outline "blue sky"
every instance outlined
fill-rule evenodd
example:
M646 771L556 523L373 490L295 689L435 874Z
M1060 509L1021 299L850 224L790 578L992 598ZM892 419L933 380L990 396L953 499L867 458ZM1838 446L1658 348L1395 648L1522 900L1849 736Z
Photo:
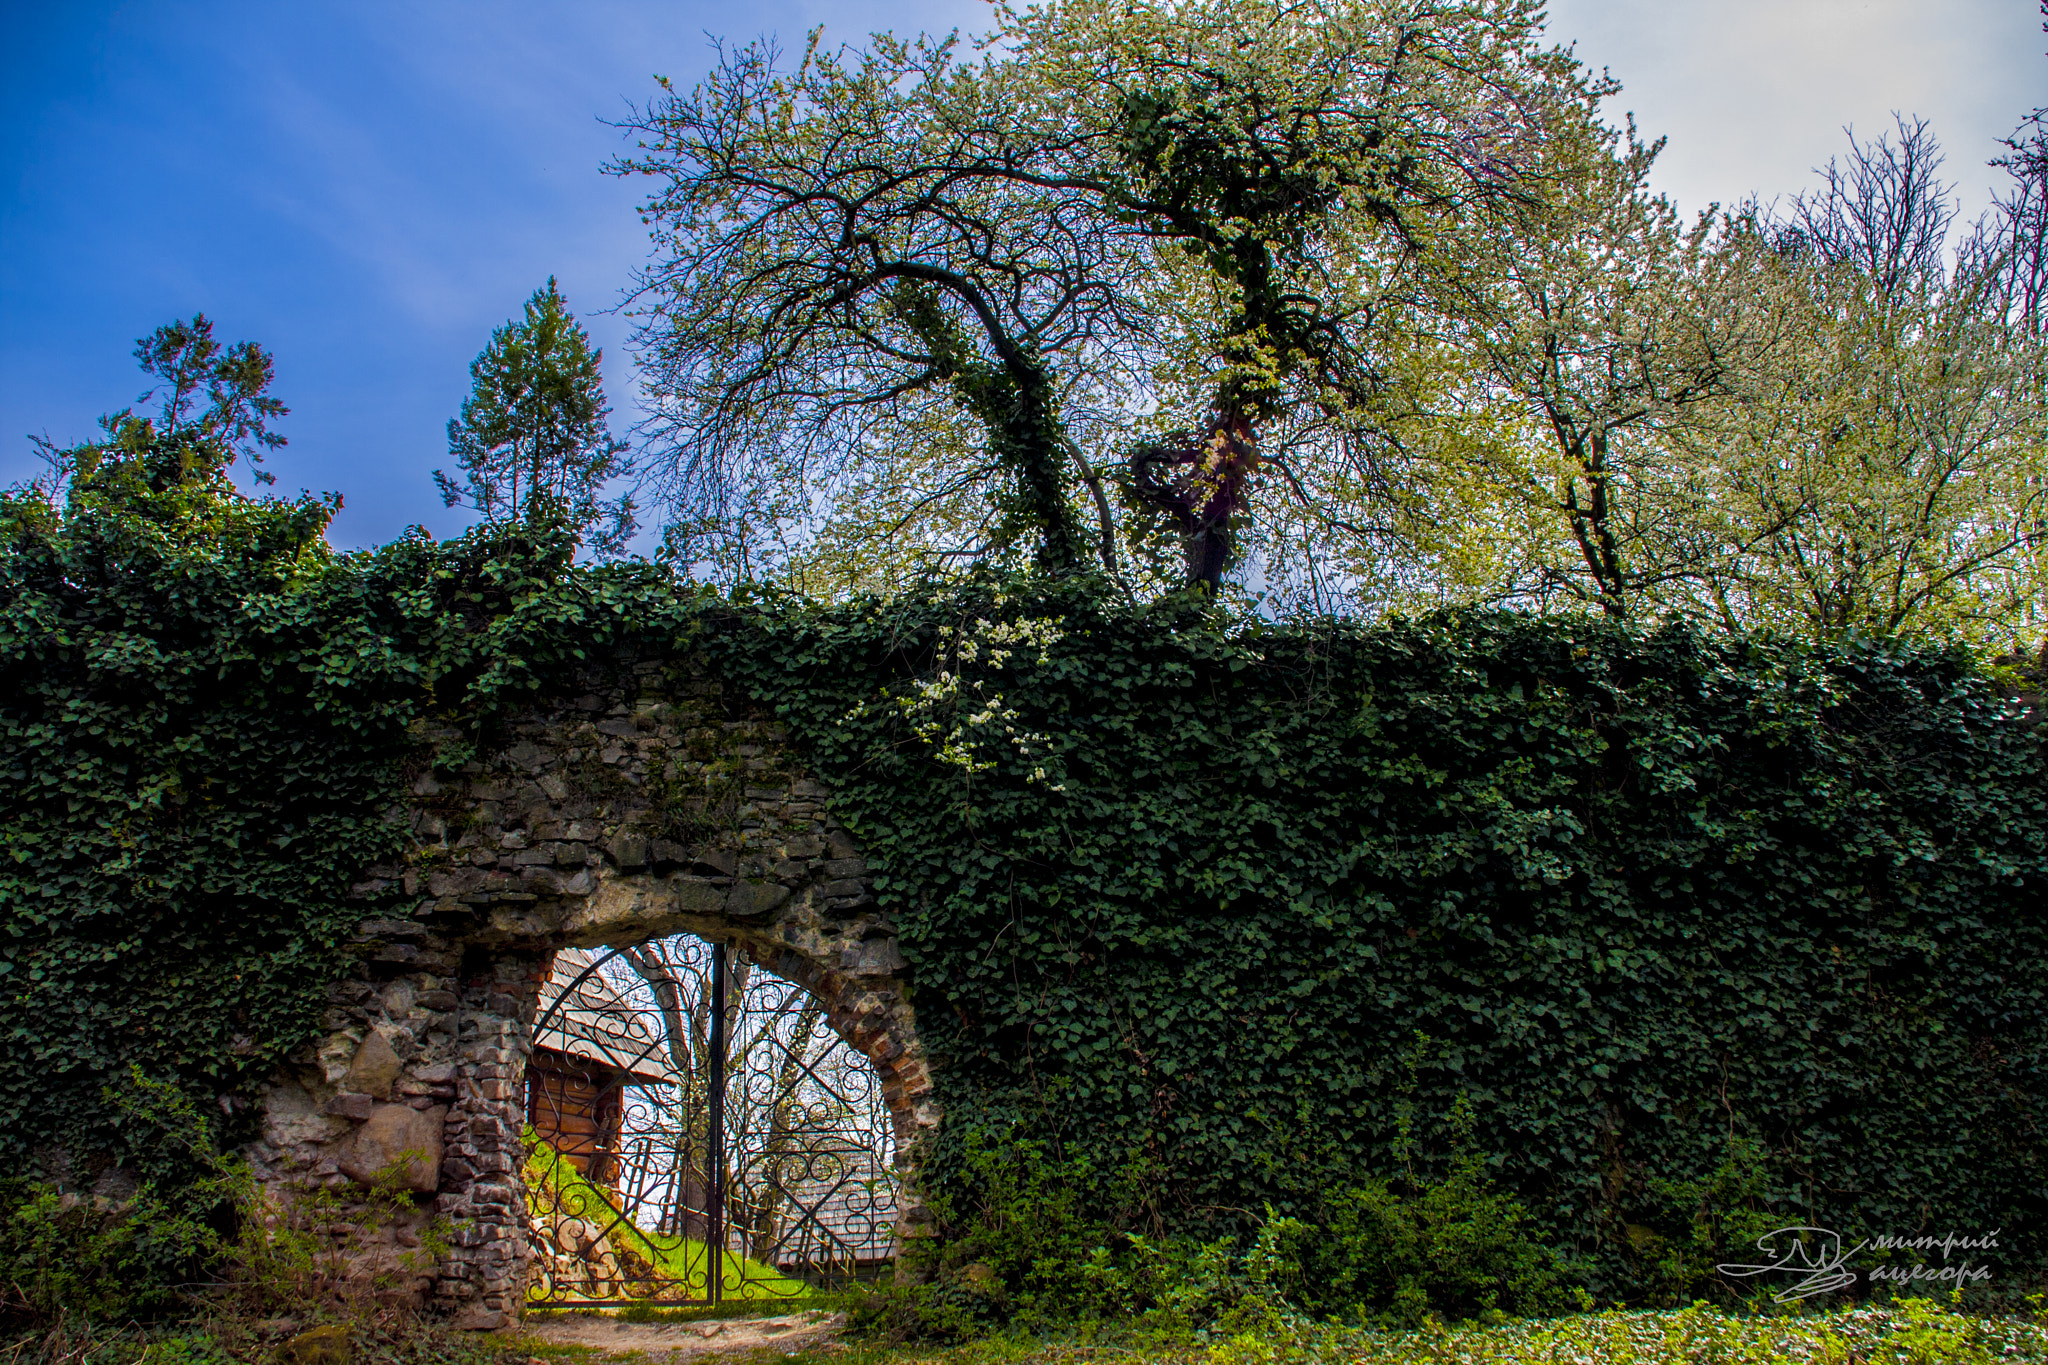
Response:
M37 472L24 432L81 440L99 413L130 403L142 385L130 355L135 339L170 318L205 311L223 340L255 339L275 354L290 446L271 459L281 489L341 490L347 501L333 538L346 547L379 543L415 522L451 534L467 519L441 507L428 471L446 462L445 425L467 391L469 360L551 273L606 353L607 382L622 432L634 409L625 320L605 314L646 252L633 184L599 174L622 140L602 121L651 96L655 72L689 85L708 63L707 31L743 40L770 32L795 45L814 23L847 40L876 28L971 28L988 14L982 2L761 4L320 0L125 4L0 0L0 484ZM1971 214L1993 179L1981 164L2025 110L2048 99L2048 59L2033 0L1554 0L1552 34L1625 82L1621 100L1651 134L1670 135L1658 182L1686 208L1795 191L1842 143L1842 125L1878 131L1895 108L1932 118Z

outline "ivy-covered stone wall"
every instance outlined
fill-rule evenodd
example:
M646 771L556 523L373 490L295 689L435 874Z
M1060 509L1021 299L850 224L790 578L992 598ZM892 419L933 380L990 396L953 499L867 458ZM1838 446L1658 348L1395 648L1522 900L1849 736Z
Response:
M1126 1225L1243 1236L1271 1210L1318 1224L1341 1218L1346 1194L1375 1179L1431 1181L1474 1152L1599 1296L1635 1301L1683 1290L1670 1264L1744 1259L1732 1226L1818 1224L1858 1237L1999 1230L1997 1276L2024 1285L2048 1254L2048 775L2041 728L2009 675L1995 679L1966 654L1879 640L1827 646L1491 612L1383 622L1223 623L1194 601L1122 607L1088 586L990 580L917 597L761 617L714 645L720 675L783 720L876 870L876 895L898 922L947 1117L924 1171L938 1189L970 1179L969 1135L1028 1137L1096 1172L1105 1214Z
M406 908L358 923L351 972L329 986L321 1029L261 1092L262 1132L249 1149L261 1178L284 1197L307 1187L361 1188L395 1166L422 1200L416 1215L364 1222L344 1249L364 1278L383 1277L473 1328L502 1326L522 1309L528 1262L522 1140L524 1081L539 993L556 949L632 943L685 931L723 939L820 998L829 1024L874 1062L906 1159L939 1119L892 920L877 908L860 854L773 722L728 718L700 656L592 671L554 705L509 716L482 750L454 726L427 729L407 802L388 813L408 831L405 855L368 868L352 895ZM439 1261L420 1252L428 1218L451 1229L449 1254ZM924 1212L911 1196L902 1209L913 1235Z
M0 993L0 1139L10 1160L88 1188L112 1171L169 1182L177 1164L135 1109L106 1099L133 1069L177 1084L280 1179L348 1180L365 1147L442 1131L434 1199L462 1224L454 1258L417 1289L481 1323L518 1305L513 1096L535 989L551 948L694 927L747 936L836 1004L842 1028L895 1070L931 1194L966 1192L969 1143L1022 1139L1092 1171L1103 1218L1133 1228L1240 1236L1271 1210L1315 1222L1343 1190L1398 1169L1425 1179L1467 1144L1606 1298L1641 1298L1658 1251L1712 1218L1716 1171L1740 1154L1751 1211L1867 1234L2003 1228L2004 1269L2041 1267L2048 1052L2048 790L2041 736L2007 686L1961 654L1875 641L1828 647L1495 613L1377 623L1228 621L1197 600L1125 605L1088 580L974 578L888 602L717 601L647 565L572 568L560 548L484 536L326 559L253 534L198 546L143 525L10 521L0 568Z

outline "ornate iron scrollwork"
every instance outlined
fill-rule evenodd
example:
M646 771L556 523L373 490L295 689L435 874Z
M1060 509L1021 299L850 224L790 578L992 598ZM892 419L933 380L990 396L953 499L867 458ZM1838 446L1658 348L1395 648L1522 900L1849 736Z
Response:
M714 1303L724 1299L792 1297L809 1287L869 1275L890 1263L895 1253L896 1185L892 1124L872 1062L834 1033L817 998L720 944L679 936L601 953L565 950L545 990L528 1068L526 1185L533 1258L528 1301L539 1304Z

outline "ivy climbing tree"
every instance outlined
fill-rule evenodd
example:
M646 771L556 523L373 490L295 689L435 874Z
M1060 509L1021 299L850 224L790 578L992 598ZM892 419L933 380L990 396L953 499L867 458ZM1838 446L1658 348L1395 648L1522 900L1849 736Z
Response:
M1488 205L1518 194L1527 146L1574 120L1588 84L1569 58L1538 53L1536 6L1364 0L1209 0L1193 5L1066 0L997 12L996 33L971 57L951 38L874 36L865 50L826 50L816 36L792 65L768 42L725 51L705 83L687 94L672 88L626 122L641 145L613 169L655 182L643 209L655 246L638 293L656 447L676 538L733 578L784 569L803 552L773 540L864 524L862 539L908 540L926 570L1029 550L1042 569L1068 573L1090 559L1114 582L1163 526L1185 561L1180 580L1214 594L1234 557L1264 462L1277 461L1284 490L1302 486L1286 459L1316 460L1378 390L1383 323L1418 294L1412 264L1447 236L1489 229ZM844 505L823 513L821 487Z

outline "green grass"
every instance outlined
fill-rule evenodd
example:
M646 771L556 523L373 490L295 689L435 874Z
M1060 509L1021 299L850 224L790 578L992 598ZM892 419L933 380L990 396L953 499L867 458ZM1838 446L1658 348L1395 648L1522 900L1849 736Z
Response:
M584 1216L585 1209L599 1225L610 1225L617 1216L608 1199L529 1127L526 1131L528 1157L523 1175L529 1191L530 1211L537 1217L549 1206L573 1216ZM702 1241L677 1235L652 1235L622 1219L607 1234L616 1249L626 1245L652 1263L659 1279L674 1281L678 1296L702 1290L708 1249ZM810 1286L751 1259L724 1252L721 1258L724 1299L788 1301L810 1294Z

